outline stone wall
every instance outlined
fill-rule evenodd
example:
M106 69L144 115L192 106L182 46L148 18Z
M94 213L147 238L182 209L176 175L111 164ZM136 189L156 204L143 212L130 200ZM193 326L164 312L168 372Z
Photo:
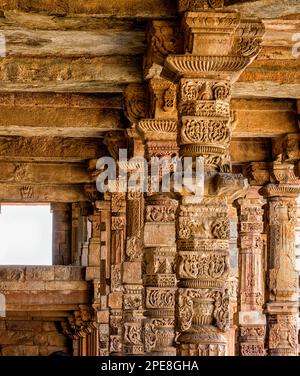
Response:
M0 319L0 356L48 356L53 353L60 351L66 353L71 354L72 350L70 342L65 335L59 333L59 322L35 320L8 320Z

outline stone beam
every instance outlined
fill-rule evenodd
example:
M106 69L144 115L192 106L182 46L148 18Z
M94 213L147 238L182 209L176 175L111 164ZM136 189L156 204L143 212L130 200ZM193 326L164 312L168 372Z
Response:
M41 136L90 137L100 137L105 132L121 128L120 116L118 110L99 108L99 104L103 106L106 103L101 103L101 99L86 96L74 95L66 95L66 96L51 94L32 94L28 93L24 94L7 94L0 94L0 135ZM105 101L109 106L109 100Z
M133 20L97 18L86 15L75 15L59 17L36 14L6 12L0 20L0 29L6 40L6 57L22 56L27 57L57 56L74 57L83 56L90 57L116 55L137 55L144 54L146 49L145 39L146 21L138 24ZM292 39L293 35L300 32L300 21L296 19L287 20L267 19L264 21L266 32L262 44L263 48L257 59L261 59L266 56L276 59L291 58L292 47L295 43Z
M276 137L288 133L298 132L296 102L293 100L267 99L235 99L231 101L232 109L234 112L236 125L233 131L233 137Z
M277 1L279 0L255 0L257 1L249 0L226 0L225 4L228 10L238 10L244 17L248 17L269 18L277 18L300 14L300 2L293 0Z
M2 82L1 91L32 91L61 92L121 92L125 84L142 82L142 59L138 56L120 56L80 57L69 58L61 57L36 57L34 58L30 57L5 57L0 60L0 79Z
M10 25L9 29L1 29L6 41L6 50L7 56L87 56L91 57L94 56L119 55L135 55L145 52L145 32L142 30L128 30L112 29L108 28L96 31L92 30L86 30L86 26L84 26L84 31L72 30L44 30L12 29ZM59 26L63 22L58 22Z
M233 164L238 164L250 162L267 162L272 160L272 150L271 139L265 138L234 138L231 142L230 149L230 153L231 159Z
M36 315L53 317L58 316L64 317L68 315L67 311L78 310L78 304L84 304L88 303L88 284L84 279L84 268L71 266L13 266L0 266L0 291L4 292L6 299L6 309L9 315L22 316L30 311L32 316Z
M5 137L1 136L0 139L0 160L3 161L62 161L75 162L90 159L96 159L106 153L105 148L100 139L80 138L38 137Z
M41 12L51 14L55 16L64 16L68 14L85 14L100 15L103 17L131 18L135 17L142 18L168 18L177 16L177 10L173 0L132 0L129 8L127 0L114 0L108 1L102 0L90 2L83 0L72 0L74 1L63 0L56 2L49 0L44 0L30 3L30 7L26 0L9 2L1 0L0 7L3 11L34 12ZM294 0L286 0L280 3L276 0L259 0L257 1L225 0L226 9L237 9L245 16L254 16L264 18L286 17L295 14L300 13L300 4Z
M72 304L70 305L89 303L87 287L84 291L69 290L65 290L41 291L34 291L30 290L22 291L5 291L6 303L9 309L12 304L11 309L15 309L17 304L20 308L28 305L31 310L33 305L38 305L40 309L44 303L47 307L51 304L57 305L62 304ZM31 284L34 285L34 283Z
M35 92L27 93L18 92L14 93L8 93L0 92L0 106L6 107L11 106L25 109L34 107L36 109L40 111L41 108L53 108L57 109L66 108L74 110L87 109L92 110L92 113L97 110L109 109L110 110L118 110L123 109L123 99L121 95L109 94L108 93L104 94L99 93L97 94L86 94L64 93L33 93Z
M300 98L300 59L294 59L285 60L287 59L277 60L272 59L258 60L254 61L241 76L238 82L234 85L235 89L235 96L260 96L283 97L291 97ZM273 89L277 87L278 93ZM258 88L256 93L253 88ZM248 86L248 92L246 89Z
M78 14L87 14L98 15L104 17L130 18L134 17L151 18L167 18L177 15L177 8L173 0L146 0L142 1L138 0L130 0L130 7L127 0L116 0L106 1L104 0L88 2L85 0L61 0L58 2L54 2L51 0L44 0L31 3L29 7L26 0L9 2L2 0L0 2L0 8L4 11L42 12L55 15Z
M37 305L9 304L6 307L6 316L5 321L7 322L10 320L37 320L54 322L60 321L64 321L72 316L74 311L78 310L78 305L73 304L57 305L45 304L41 306Z
M44 183L45 184L70 184L87 183L91 182L91 178L90 178L85 164L73 163L51 163L39 162L41 163L33 162L12 162L0 161L0 183L7 183L38 184Z
M125 32L136 31L137 25L139 29L147 23L147 19L137 21L133 18L116 18L101 16L97 17L95 14L88 14L84 13L78 14L65 14L62 18L59 14L36 13L32 12L7 10L1 14L0 24L1 30L15 29L40 30L48 31L52 30L71 31L97 31L98 33L103 31L109 29L110 34L115 31L120 31Z
M36 305L31 305L32 310L29 310L29 305L8 304L6 308L6 316L5 321L14 320L21 320L26 319L24 320L61 321L66 318L71 317L72 312L78 309L78 305L47 305L40 306Z
M268 97L277 98L300 98L300 83L294 83L274 82L266 80L260 81L252 80L248 82L235 82L233 89L233 97L237 98L250 97L259 97L264 98Z
M142 59L140 55L134 56L117 56L83 57L28 57L22 56L1 58L0 63L1 92L54 92L111 93L121 93L129 83L142 83ZM292 58L288 59L258 60L250 65L233 86L233 97L268 97L300 98L299 59ZM272 51L273 57L278 53Z
M85 267L75 266L56 265L52 266L0 266L0 282L27 282L38 281L42 282L51 281L84 281L85 271Z
M299 17L295 16L295 19L287 20L279 20L265 19L264 22L266 30L262 45L263 47L255 62L251 64L241 76L239 80L234 87L234 96L238 97L253 96L261 97L296 98L300 98L300 79L299 73L300 61L292 55L292 48L296 42L292 39L295 34L300 32L300 26ZM268 5L266 8L268 12L273 5ZM276 9L282 7L276 1ZM260 3L259 1L254 3Z
M294 17L297 19L285 20L279 20L265 19L264 22L266 30L263 40L262 49L255 62L248 67L233 87L233 97L263 97L286 98L300 98L300 80L299 76L300 60L296 58L292 55L292 48L295 43L292 38L296 33L300 33L300 24L299 17ZM276 1L276 9L281 6ZM269 5L264 8L269 12Z
M265 47L292 47L295 42L291 39L295 33L299 33L300 29L300 22L299 18L295 15L295 19L290 19L286 20L280 19L266 19L263 21L265 26L266 31L263 39L262 46Z
M18 184L20 185L12 184L0 183L0 201L5 202L74 202L86 201L88 200L82 185L28 185Z

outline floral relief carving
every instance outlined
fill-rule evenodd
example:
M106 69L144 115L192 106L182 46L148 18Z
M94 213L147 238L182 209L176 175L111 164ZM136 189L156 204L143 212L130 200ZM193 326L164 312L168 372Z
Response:
M132 237L127 237L126 244L126 256L129 261L136 261L141 259L142 255L142 253L140 245L140 240L139 238L135 236L130 236Z
M133 310L138 310L143 308L143 304L142 295L141 293L138 293L134 294L125 294L124 297L124 309Z
M175 304L175 290L157 289L148 288L147 291L146 302L146 306L149 308L174 308Z
M213 238L222 239L229 239L230 235L230 222L228 218L219 218L213 223L212 228L212 235L215 237Z
M135 84L131 84L127 86L124 92L125 100L125 109L126 115L131 122L134 123L140 119L145 117L146 113L146 104L145 87L142 85Z
M178 292L179 296L178 297L178 316L180 329L181 331L185 331L189 329L191 325L193 316L194 314L193 306L193 302L184 289L179 289Z
M227 288L223 293L219 292L216 293L215 298L215 307L213 315L216 320L216 324L219 329L225 332L229 329L230 322L229 315L229 301L230 297L229 296Z
M214 319L218 329L225 332L229 329L230 322L229 315L229 296L227 288L223 292L206 289L207 290L202 290L188 289L190 290L179 289L178 294L178 307L179 325L182 331L185 331L190 329L194 320L207 324L212 324ZM204 299L202 303L198 299ZM209 304L207 299L212 302Z
M188 102L200 100L206 101L211 100L216 100L223 101L229 99L231 92L231 88L229 83L225 81L216 81L194 80L184 80L184 78L181 82L181 100L184 102Z
M136 324L132 324L126 323L125 326L124 340L128 343L135 345L141 345L143 344L142 337L142 328L141 326Z
M230 141L230 131L227 120L207 119L192 118L184 120L181 133L182 137L182 142L199 143L207 143L220 144L226 146Z
M265 356L266 354L266 352L264 348L264 344L252 343L241 343L240 346L240 351L242 356Z
M269 344L270 348L277 348L280 344L282 345L283 343L288 347L295 349L297 348L297 326L293 323L286 321L288 322L280 322L272 326L271 327L269 333Z
M155 205L157 206L152 205L148 205L146 209L146 219L147 221L158 222L171 222L175 220L175 215L176 207L164 206Z
M190 254L190 252L185 254L179 253L179 268L178 273L181 278L212 278L217 279L226 276L229 269L228 259L228 255L218 254L203 254L199 253L195 254Z

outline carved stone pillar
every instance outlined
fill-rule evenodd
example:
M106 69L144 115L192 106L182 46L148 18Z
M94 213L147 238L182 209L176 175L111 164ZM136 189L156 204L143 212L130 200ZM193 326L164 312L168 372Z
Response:
M88 219L89 215L93 212L93 208L90 202L82 202L79 204L80 208L80 214L78 224L78 251L79 265L84 266L88 266L88 252L89 240L91 237L91 223Z
M297 328L299 300L298 275L296 269L295 238L295 229L297 220L296 211L296 200L300 192L300 184L294 173L294 165L281 162L282 154L277 161L273 162L273 165L270 182L262 189L262 193L268 198L268 235L269 257L268 261L269 265L269 301L267 305L268 321L268 341L269 355L274 356L285 356L298 355L298 332Z
M140 120L136 126L145 144L145 156L148 161L148 171L156 172L149 181L149 191L146 195L144 238L144 261L143 280L145 288L145 314L144 333L146 354L163 356L176 355L175 341L175 296L176 292L175 259L176 254L175 231L175 213L178 205L177 200L170 198L170 192L162 193L162 181L166 173L171 170L171 158L178 155L178 149L176 140L177 134L176 86L165 80L153 78L149 82L149 105L148 112L151 118ZM156 157L157 164L154 169L154 162Z
M239 199L237 203L239 220L239 286L239 327L240 331L239 342L241 356L261 356L265 355L264 345L266 324L266 319L263 313L264 297L264 284L263 251L263 242L262 235L264 228L263 216L264 212L262 206L266 203L258 193L258 187L252 187L245 198Z
M122 265L123 305L123 351L124 355L143 355L145 350L144 347L143 322L144 318L144 290L142 280L143 248L144 208L144 194L141 192L135 192L128 190L126 194L126 240L125 259ZM144 85L129 85L125 92L125 107L126 115L131 123L131 129L128 130L128 135L131 143L130 148L130 153L133 158L143 157L144 153L144 149L141 138L136 131L136 123L141 119L145 117L145 107L146 103L145 90ZM127 170L128 181L138 168L135 162L125 162L125 166L118 166Z
M95 325L97 325L99 337L98 355L109 355L109 309L108 304L110 289L109 283L111 276L111 203L109 199L104 199L100 200L101 197L96 188L96 184L89 184L85 186L85 190L90 200L93 204L93 213L88 217L91 224L91 236L89 240L88 249L86 273L86 280L92 282L94 296L91 304L95 314ZM92 177L95 178L99 172L95 171L96 161L90 160L89 171Z
M144 213L144 200L143 193L135 192L127 192L127 228L126 251L126 257L122 266L123 300L124 333L123 340L123 351L125 355L140 355L144 354L143 330L143 296L142 273L142 244Z
M122 277L122 266L125 259L125 249L126 221L126 193L113 193L110 195L111 199L111 208L112 214L111 221L111 267L110 292L108 301L108 305L110 309L110 354L113 355L122 354L123 350L123 343L122 345L124 331L123 330L123 300Z
M230 173L231 166L228 148L230 144L232 127L232 115L230 109L231 86L246 66L252 61L259 51L263 27L261 22L250 20L242 21L238 13L222 11L224 1L193 1L179 0L179 12L183 14L180 34L178 24L168 22L164 27L163 22L153 23L151 36L152 48L145 64L148 74L157 74L179 83L178 97L180 155L184 157L203 157L205 168L204 200L187 193L181 199L177 221L177 277L180 281L177 302L179 333L177 355L227 355L227 340L221 333L229 329L229 295L227 290L229 270L229 224L228 205L234 199L238 198L241 190L245 189L245 181L242 177ZM161 73L157 66L163 62L164 66ZM183 39L183 45L176 42Z
M52 245L52 249L53 265L71 265L71 242L72 224L71 209L71 205L67 203L51 203L51 211L53 215L53 226Z

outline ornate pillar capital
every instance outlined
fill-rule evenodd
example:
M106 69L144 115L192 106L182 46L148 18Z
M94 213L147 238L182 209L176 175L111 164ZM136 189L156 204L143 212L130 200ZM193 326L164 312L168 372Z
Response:
M272 164L271 168L269 181L261 190L261 194L269 198L287 198L296 199L300 193L300 180L296 177L295 172L295 168L294 164L283 162L280 160L275 160Z

